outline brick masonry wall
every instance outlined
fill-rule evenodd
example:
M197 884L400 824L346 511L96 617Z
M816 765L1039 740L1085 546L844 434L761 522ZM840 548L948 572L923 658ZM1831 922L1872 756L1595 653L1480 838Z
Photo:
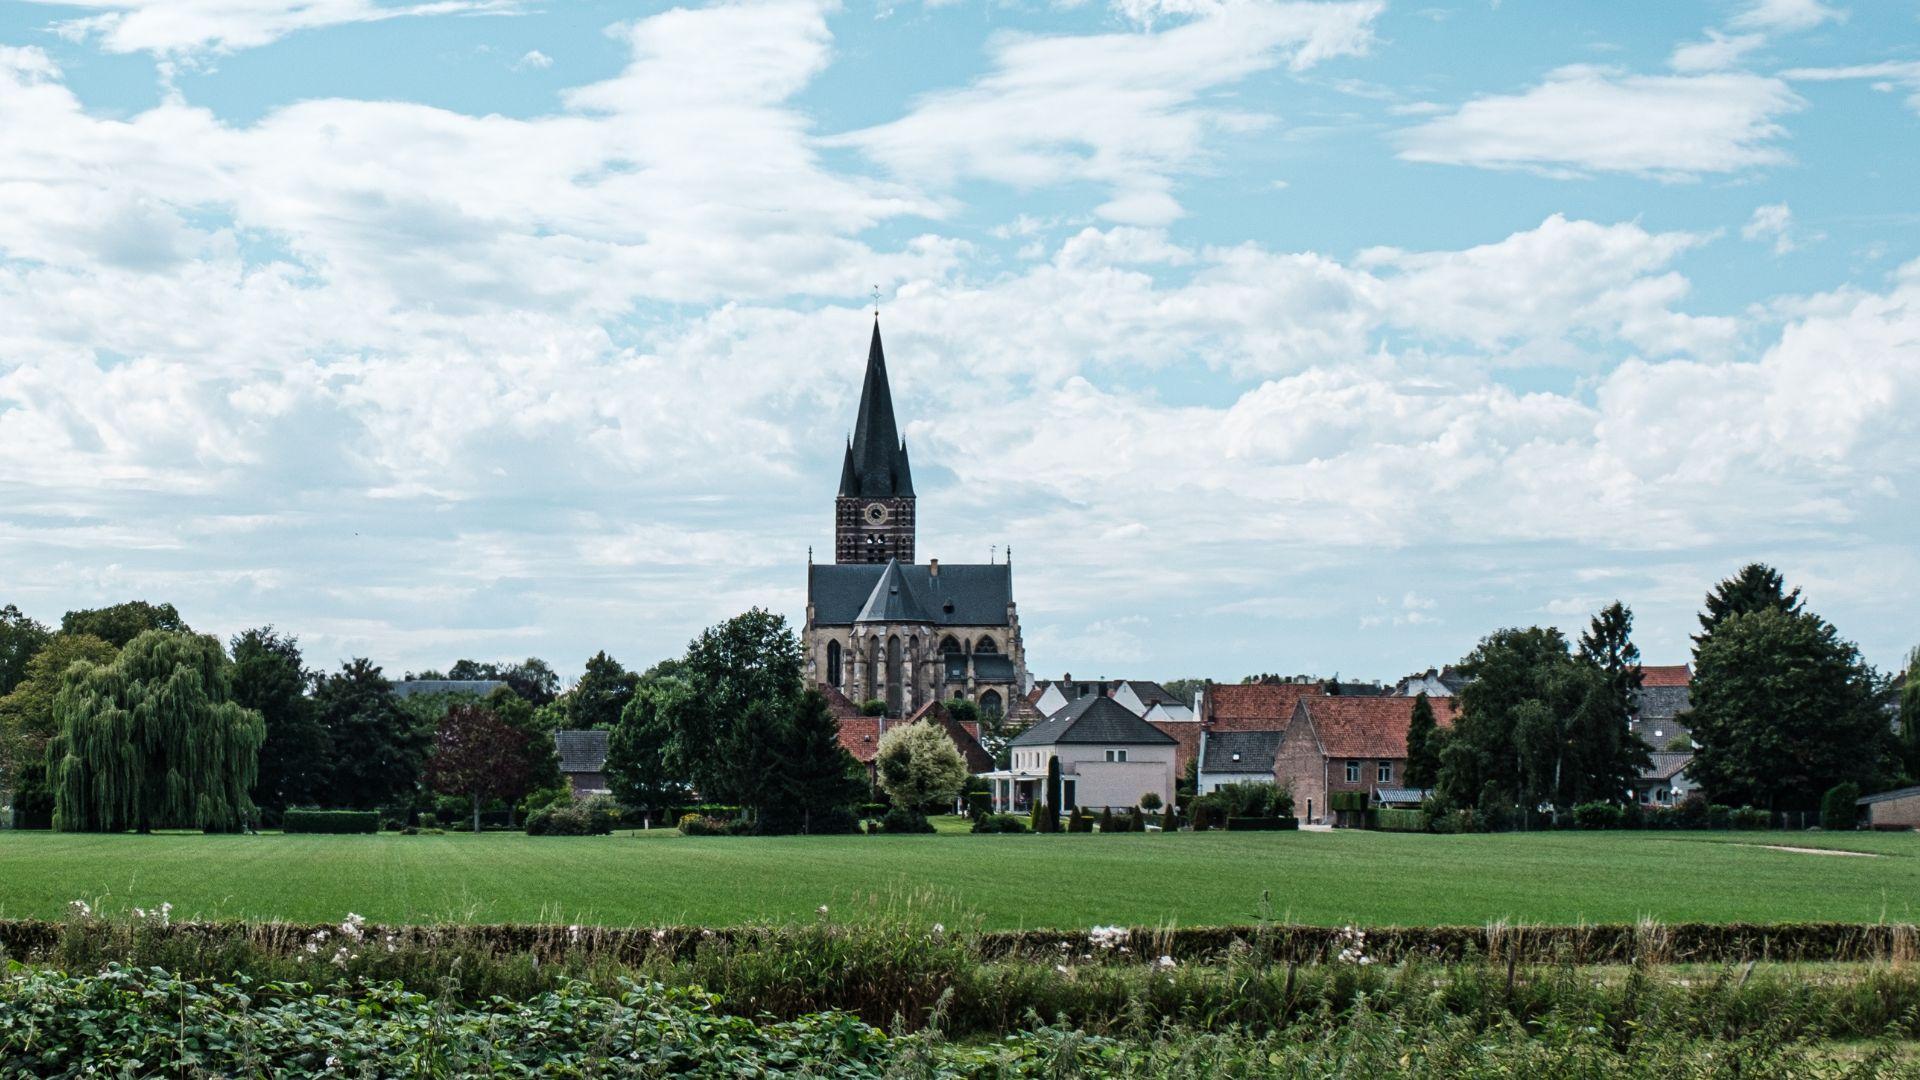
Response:
M1903 798L1895 799L1869 804L1869 819L1872 825L1899 825L1920 826L1920 794Z

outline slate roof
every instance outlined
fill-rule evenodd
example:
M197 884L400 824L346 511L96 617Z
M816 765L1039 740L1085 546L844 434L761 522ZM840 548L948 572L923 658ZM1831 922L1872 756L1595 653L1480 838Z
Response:
M595 773L604 772L608 750L609 734L606 730L557 730L553 736L560 759L560 770L564 773Z
M1865 805L1912 797L1920 797L1920 786L1917 786L1883 792L1861 797L1857 801L1857 805Z
M1663 687L1685 687L1690 685L1691 677L1690 668L1687 664L1658 666L1642 666L1642 688Z
M928 565L900 564L901 577L923 608L928 619L937 626L1006 626L1012 595L1010 564L942 564L936 577ZM889 567L879 564L815 564L808 568L808 601L814 605L815 624L826 626L853 626Z
M1663 751L1653 753L1651 767L1641 773L1639 778L1643 782L1657 781L1664 782L1672 779L1685 769L1692 761L1694 754L1687 752L1669 752Z
M1237 731L1210 733L1206 736L1201 770L1210 773L1234 773L1267 774L1274 772L1275 760L1283 739L1283 732L1277 731Z
M1287 726L1302 698L1324 696L1321 687L1314 683L1257 683L1208 686L1205 696L1205 714L1199 718L1214 731L1245 730L1282 730Z
M1303 698L1300 702L1312 724L1326 755L1333 758L1399 759L1407 757L1407 734L1415 698L1394 696L1325 696ZM1450 729L1457 711L1454 698L1429 698L1437 726Z
M393 683L393 695L398 698L436 694L466 694L483 698L495 689L509 685L505 681L493 680L433 680L417 679L400 681Z
M897 559L890 559L855 620L856 623L928 623L933 621L932 615L918 597Z
M844 458L839 496L869 498L910 497L914 495L906 446L899 436L893 409L878 321L876 316L855 427Z
M1032 746L1064 744L1177 745L1177 740L1163 732L1111 698L1093 695L1074 701L1047 720L1028 729L1010 742L1015 746Z

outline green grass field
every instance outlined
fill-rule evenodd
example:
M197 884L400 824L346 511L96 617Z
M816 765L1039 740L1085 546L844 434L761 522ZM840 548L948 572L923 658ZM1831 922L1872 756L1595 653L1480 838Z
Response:
M1259 918L1266 893L1272 918L1303 923L1372 925L1618 922L1648 916L1664 921L1920 921L1920 837L1908 834L1582 833L1435 836L1350 832L786 838L688 838L669 832L588 838L530 838L517 834L415 836L105 836L0 832L0 917L59 917L76 897L108 912L172 902L176 917L335 921L351 910L378 922L524 922L723 925L809 917L821 903L845 910L877 896L936 895L933 917L976 916L986 928L1243 923ZM1874 851L1873 858L1769 851L1767 843Z

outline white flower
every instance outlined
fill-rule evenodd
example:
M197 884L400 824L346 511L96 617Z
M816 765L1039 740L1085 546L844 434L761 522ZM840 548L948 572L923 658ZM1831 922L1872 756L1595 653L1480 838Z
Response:
M345 946L338 948L331 959L331 963L340 968L344 969L351 958L349 951Z
M80 919L92 918L93 912L90 906L86 901L77 899L69 902L68 909L71 916Z
M568 939L571 944L577 945L581 942L583 935L583 931L581 925L575 924L567 927Z
M1169 955L1163 955L1158 958L1157 964L1160 968L1169 969L1176 966L1176 961Z
M714 937L714 930L707 928L701 930L701 935L703 939L710 939Z
M943 924L939 923L934 923L932 929L932 933L936 935L944 934L945 928Z
M342 1064L341 1060L337 1056L329 1055L325 1062L325 1067L329 1069L339 1068Z
M364 928L365 919L361 916L350 912L339 928L342 935L356 942L362 941L364 937Z
M1065 965L1055 964L1055 971L1062 974L1066 974L1068 970Z
M663 929L654 929L651 933L651 938L653 942L657 944L664 943L667 937L667 932Z
M816 913L821 916L827 915L829 910L827 905L823 904L816 909Z
M1125 944L1129 938L1129 930L1118 926L1095 926L1089 932L1089 943L1096 947L1110 950Z

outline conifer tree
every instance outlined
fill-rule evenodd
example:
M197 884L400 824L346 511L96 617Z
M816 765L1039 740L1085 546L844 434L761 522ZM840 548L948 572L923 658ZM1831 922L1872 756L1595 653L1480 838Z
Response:
M251 796L256 805L271 816L289 806L316 803L323 798L331 754L330 742L305 692L308 681L297 639L277 632L270 626L245 631L231 640L233 660L233 698L236 703L260 713L265 725L265 740L260 751L257 778Z
M1710 591L1705 600L1705 610L1698 616L1703 632L1695 637L1696 648L1729 616L1770 609L1793 615L1803 609L1801 590L1797 587L1787 592L1782 575L1772 567L1757 562L1745 565L1733 576L1720 582Z
M1431 703L1426 693L1422 692L1416 695L1412 708L1407 738L1408 756L1405 772L1405 780L1408 786L1418 789L1430 789L1436 784L1439 767L1439 755L1440 735Z
M866 791L864 770L839 742L838 725L823 694L811 688L800 695L793 720L776 751L778 780L783 798L777 803L782 817L791 819L801 833L811 833L834 822L852 822L851 809Z
M147 832L160 827L192 827L220 831L239 829L256 812L248 793L254 782L265 726L259 715L231 701L231 665L215 638L181 631L147 631L134 638L109 665L77 665L64 673L54 709L59 730L47 748L48 777L55 794L54 826L62 831Z

